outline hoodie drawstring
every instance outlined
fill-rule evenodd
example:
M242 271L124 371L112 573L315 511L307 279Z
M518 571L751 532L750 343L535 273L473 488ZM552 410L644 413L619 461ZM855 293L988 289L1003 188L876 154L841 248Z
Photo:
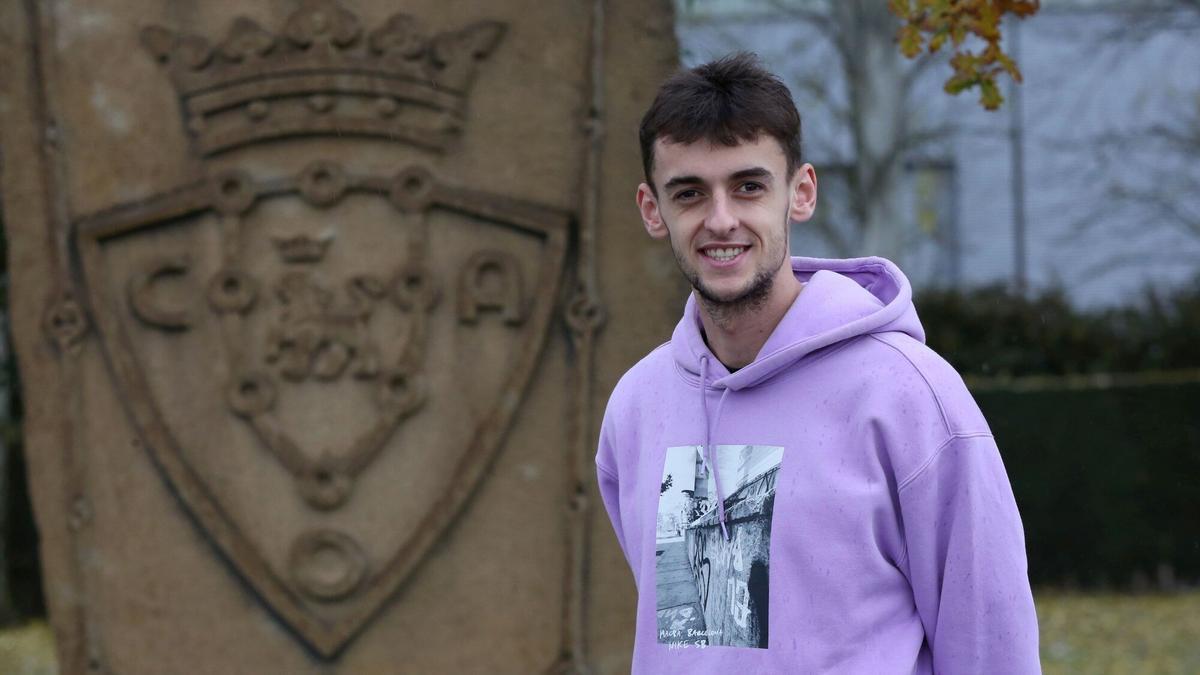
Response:
M717 463L711 443L711 428L708 413L706 393L708 377L708 355L700 355L700 392L704 426L704 459L708 464L715 484L719 522L725 541L730 541L731 537L726 526L726 515L724 507L724 498L717 467ZM721 414L729 389L726 388L722 394L718 404L715 420L719 421Z

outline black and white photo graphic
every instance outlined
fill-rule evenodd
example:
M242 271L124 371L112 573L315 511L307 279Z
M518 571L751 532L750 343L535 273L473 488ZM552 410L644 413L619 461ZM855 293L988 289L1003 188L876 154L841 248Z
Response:
M679 446L666 449L656 526L656 599L658 642L673 648L703 648L717 646L767 648L769 643L769 569L770 535L776 480L784 452L783 447L758 445L712 445L710 458L701 446ZM724 526L722 530L720 505L724 512Z

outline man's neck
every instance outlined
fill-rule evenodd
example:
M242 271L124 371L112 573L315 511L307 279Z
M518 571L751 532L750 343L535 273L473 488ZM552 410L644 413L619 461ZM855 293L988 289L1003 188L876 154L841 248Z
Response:
M803 285L792 274L789 265L786 275L781 275L773 285L764 301L753 306L732 306L713 303L697 296L701 308L700 317L706 342L713 353L731 372L751 363L801 291Z

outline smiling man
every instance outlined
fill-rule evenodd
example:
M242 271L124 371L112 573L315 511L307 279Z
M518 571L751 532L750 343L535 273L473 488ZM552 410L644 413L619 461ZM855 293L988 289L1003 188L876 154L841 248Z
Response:
M639 128L646 181L637 188L637 205L649 236L667 241L693 290L671 339L625 373L609 400L596 459L601 495L639 590L633 673L1038 673L1037 620L1027 578L1022 526L999 454L985 420L954 370L924 345L908 282L896 266L881 258L830 260L788 257L789 223L809 220L817 202L817 181L813 166L802 162L800 117L785 86L749 55L740 54L678 73L663 85Z

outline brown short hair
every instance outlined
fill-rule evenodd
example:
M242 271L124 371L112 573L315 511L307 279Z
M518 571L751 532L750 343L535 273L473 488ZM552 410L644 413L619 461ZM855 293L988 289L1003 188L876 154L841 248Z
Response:
M801 162L801 119L788 89L780 78L766 70L757 55L747 52L739 52L674 74L662 84L654 101L643 117L638 131L646 182L657 192L651 177L654 159L654 143L659 137L678 143L693 143L700 140L734 146L766 134L778 141L785 154L789 179Z

